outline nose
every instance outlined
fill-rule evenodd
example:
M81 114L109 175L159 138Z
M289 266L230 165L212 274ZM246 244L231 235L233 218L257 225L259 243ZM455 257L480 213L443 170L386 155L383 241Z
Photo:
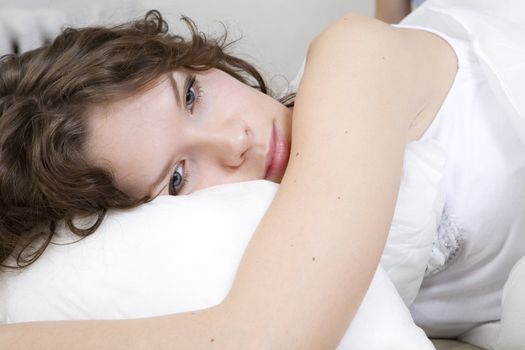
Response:
M211 128L199 134L200 143L199 152L206 154L220 165L233 168L238 167L245 161L246 152L251 148L252 138L251 133L246 125L242 121L238 121L229 125L222 124L219 128Z
M245 158L245 154L249 147L249 137L248 130L244 128L239 128L230 134L231 133L226 133L225 137L220 140L217 144L217 148L219 159L222 160L223 164L229 167L238 167L244 162Z

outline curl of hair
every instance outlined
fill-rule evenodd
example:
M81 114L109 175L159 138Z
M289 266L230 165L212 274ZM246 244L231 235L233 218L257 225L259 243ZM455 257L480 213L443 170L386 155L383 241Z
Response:
M167 24L158 11L152 9L141 19L113 27L66 28L51 44L20 55L10 54L0 58L0 267L20 268L31 264L43 253L55 234L57 226L62 220L71 231L82 237L92 234L101 223L109 208L132 208L150 199L148 198L131 198L116 188L110 171L88 163L84 155L87 111L91 106L127 96L151 87L162 76L178 68L201 71L216 67L264 93L269 93L262 77L251 64L228 53L227 32L217 39L210 39L200 33L191 18L181 17L191 33L189 39L169 33ZM92 215L97 218L90 227L76 227L74 218ZM9 256L14 258L15 264L7 264ZM289 95L282 101L291 101Z

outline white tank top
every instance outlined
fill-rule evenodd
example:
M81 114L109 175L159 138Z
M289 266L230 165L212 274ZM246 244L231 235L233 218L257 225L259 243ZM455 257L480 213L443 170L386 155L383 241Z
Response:
M400 26L424 29L443 37L456 52L459 68L454 82L437 116L421 140L434 139L447 151L448 161L445 172L446 200L438 238L433 255L434 261L442 252L443 262L432 261L419 293L411 308L414 319L431 337L455 337L479 324L500 319L502 288L512 267L525 253L525 137L525 114L512 101L525 91L525 46L507 47L508 65L498 64L501 40L479 40L479 15L459 7L456 11L446 7L448 0L429 2ZM495 16L493 22L484 22L492 31L502 18ZM502 77L507 69L514 70L515 78L509 75ZM520 37L512 43L523 44ZM525 15L525 1L520 8ZM525 27L522 27L521 37L525 37ZM507 40L507 33L499 31ZM486 2L480 0L480 7Z

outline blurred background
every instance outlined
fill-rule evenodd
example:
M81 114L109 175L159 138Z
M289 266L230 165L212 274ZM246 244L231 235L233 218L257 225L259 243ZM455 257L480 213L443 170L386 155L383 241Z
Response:
M330 23L348 11L374 16L374 0L267 0L263 1L245 0L195 0L191 1L171 0L0 0L0 54L15 51L22 52L40 45L54 36L59 29L65 25L82 26L95 23L112 24L139 17L149 9L158 8L168 21L171 30L175 32L187 33L185 27L179 20L181 15L186 15L195 20L200 30L211 35L219 35L227 28L230 39L242 38L234 47L235 53L255 64L261 71L274 91L282 91L295 76L305 56L308 44L315 35Z

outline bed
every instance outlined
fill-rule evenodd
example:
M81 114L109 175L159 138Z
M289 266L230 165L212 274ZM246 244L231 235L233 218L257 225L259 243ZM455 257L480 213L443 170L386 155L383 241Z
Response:
M221 18L235 38L242 31L244 38L237 48L240 54L253 61L270 78L270 86L277 91L282 90L294 76L304 57L308 42L320 29L346 11L355 11L370 15L374 14L372 1L350 1L344 2L332 0L322 2L293 0L283 3L277 0L247 5L246 2L230 0L221 2L220 6L210 0L208 6L195 5L191 2L159 0L122 0L110 2L94 0L87 3L83 1L46 1L44 7L42 2L35 0L4 0L0 11L0 54L12 52L24 52L50 40L64 24L83 25L91 23L115 23L125 18L138 17L147 7L153 7L163 10L169 20L175 22L180 13L190 16L203 26L204 31L222 31L222 26L216 21ZM480 348L453 340L434 339L433 343L437 350L474 350ZM275 51L276 37L280 48ZM175 28L181 28L179 24L174 24Z

